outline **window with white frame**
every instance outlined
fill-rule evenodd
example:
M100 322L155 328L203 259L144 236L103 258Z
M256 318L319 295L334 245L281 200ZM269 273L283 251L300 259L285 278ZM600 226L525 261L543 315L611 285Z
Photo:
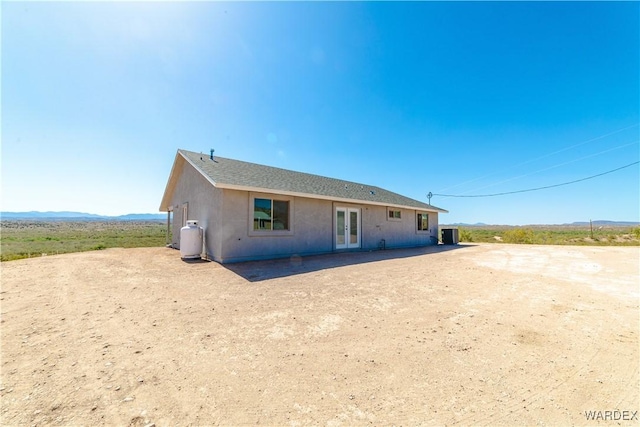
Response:
M257 194L252 194L250 198L250 216L251 220L250 227L250 234L256 235L292 234L292 207L293 201L291 197L285 196L273 197L269 195Z
M426 213L417 213L417 230L421 232L428 232L429 230L429 221L428 214Z
M253 229L262 231L273 230L289 230L289 201L259 198L254 198L254 216Z
M390 221L400 221L402 217L402 215L401 210L397 209L388 208L387 210L388 214L387 215L387 219Z

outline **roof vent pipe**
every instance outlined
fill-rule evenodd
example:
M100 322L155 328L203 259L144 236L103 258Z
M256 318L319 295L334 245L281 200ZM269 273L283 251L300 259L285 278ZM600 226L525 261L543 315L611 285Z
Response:
M213 157L214 149L210 149L210 159L213 160Z

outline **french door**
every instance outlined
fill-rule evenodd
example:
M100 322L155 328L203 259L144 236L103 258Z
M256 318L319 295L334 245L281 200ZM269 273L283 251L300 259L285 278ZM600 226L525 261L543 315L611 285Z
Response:
M361 244L361 239L360 234L361 229L360 222L360 208L355 208L337 207L336 210L335 222L336 242L336 249L359 248Z

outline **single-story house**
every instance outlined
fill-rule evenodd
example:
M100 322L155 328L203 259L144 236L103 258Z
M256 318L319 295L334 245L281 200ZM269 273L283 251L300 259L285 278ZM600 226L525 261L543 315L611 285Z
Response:
M172 247L180 248L180 230L188 220L197 220L204 229L204 251L209 258L222 263L327 253L339 251L410 247L438 244L438 214L446 210L373 186L215 156L178 149L159 210L168 213L168 225L172 231Z

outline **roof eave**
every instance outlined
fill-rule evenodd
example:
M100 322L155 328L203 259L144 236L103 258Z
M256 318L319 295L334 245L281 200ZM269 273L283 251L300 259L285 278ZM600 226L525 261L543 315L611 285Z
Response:
M160 211L162 212L166 212L170 210L171 206L169 206L177 181L180 172L185 161L194 167L194 169L198 172L215 187L217 185L210 176L203 171L192 161L179 150L178 149L175 158L163 197L161 202Z
M193 161L179 149L176 155L165 191L161 202L160 211L166 211L171 210L169 204L173 194L181 169L186 161L208 181L212 185L217 188L234 190L276 194L299 197L327 200L346 203L361 204L390 207L414 210L428 212L449 213L444 209L429 205L428 207L418 205L406 204L398 204L358 199L335 197L335 196L306 193L251 186L247 186L223 183L214 181L197 163Z
M228 189L232 190L274 194L317 199L327 200L346 203L359 204L363 204L390 207L432 212L449 213L445 210L434 206L427 208L423 206L395 204L357 199L345 198L307 193L296 192L283 190L279 190L249 186L245 186L221 183L216 183L216 187L223 189Z
M167 181L159 209L159 211L163 212L167 212L170 210L168 205L174 190L177 177L178 162L181 155L179 149L174 158L174 160L169 177Z
M184 154L180 153L186 161L194 167L203 177L215 187L219 186L213 179L194 162L186 156Z

